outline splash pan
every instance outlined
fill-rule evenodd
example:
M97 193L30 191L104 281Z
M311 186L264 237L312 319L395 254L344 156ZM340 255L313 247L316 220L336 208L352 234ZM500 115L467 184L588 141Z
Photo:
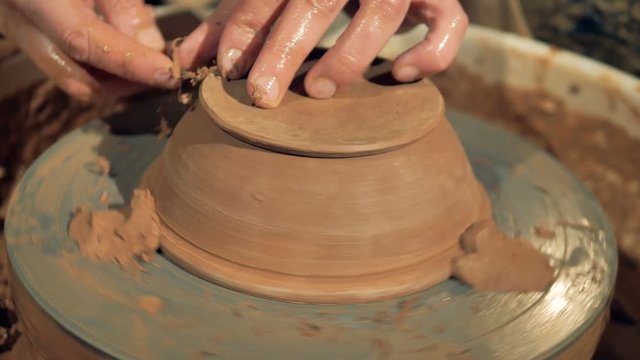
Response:
M13 195L5 225L17 308L32 346L41 353L68 358L83 354L82 358L116 357L121 359L211 357L246 359L296 358L317 359L396 358L483 358L506 359L537 357L544 358L583 349L579 339L597 340L613 286L617 259L614 239L600 207L590 193L564 168L544 152L514 136L459 113L446 113L459 135L479 180L489 193L494 209L494 218L505 232L527 238L551 259L557 271L553 285L546 293L506 294L476 292L454 280L448 280L422 292L387 301L355 305L302 305L270 300L228 290L193 275L159 255L136 277L115 265L92 262L81 257L66 230L71 214L81 203L99 209L126 203L147 167L166 144L154 135L121 136L112 134L99 120L71 133L43 154L25 175ZM95 166L98 155L110 160L113 176L103 177ZM535 230L543 227L554 235ZM105 192L110 204L102 204Z

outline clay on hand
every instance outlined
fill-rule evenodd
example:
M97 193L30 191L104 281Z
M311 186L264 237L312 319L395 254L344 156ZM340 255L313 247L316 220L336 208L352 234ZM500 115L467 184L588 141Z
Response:
M172 78L170 71L171 60L161 52L165 47L165 42L155 23L152 9L144 4L143 0L122 0L118 1L102 0L34 0L30 1L16 0L0 1L0 32L19 47L51 79L66 93L83 101L106 96L115 97L128 95L142 90L147 86L170 88L177 87L177 79ZM104 20L99 19L94 10L94 1Z
M180 48L181 63L191 68L209 63L214 57L224 77L235 79L248 74L247 91L256 105L266 108L273 108L279 105L297 70L339 13L347 5L348 0L291 1L285 0L222 0L216 11L183 42ZM430 28L426 38L397 58L393 66L393 75L398 81L407 82L444 70L452 61L460 45L468 23L467 17L457 0L362 0L350 24L335 44L305 76L305 91L313 98L328 98L333 96L337 90L352 83L362 75L386 43L406 20L428 24Z

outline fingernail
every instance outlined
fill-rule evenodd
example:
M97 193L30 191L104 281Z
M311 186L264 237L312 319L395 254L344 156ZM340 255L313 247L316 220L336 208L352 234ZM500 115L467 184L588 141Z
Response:
M404 66L399 68L396 75L397 80L405 82L412 81L413 81L419 78L420 74L419 70L416 67L412 66Z
M259 106L277 106L279 95L279 86L278 82L276 78L271 76L262 76L257 78L253 82L253 89L251 97Z
M138 31L136 38L138 42L153 49L160 50L164 49L165 45L164 39L159 30L154 26L149 26L151 27L144 28Z
M337 89L336 83L327 78L321 76L314 79L310 82L309 89L309 95L315 98L322 99L326 99L332 97L335 93Z
M82 101L89 101L91 98L93 93L90 87L86 84L78 80L74 79L66 79L61 82L61 88L71 96L78 99Z
M176 86L178 83L179 79L174 78L170 70L166 69L167 70L163 70L157 71L154 75L154 80L158 86L162 86L171 88Z
M239 77L239 73L240 71L238 61L242 54L240 50L235 48L231 48L224 53L221 60L221 71L223 76L231 79L235 79Z

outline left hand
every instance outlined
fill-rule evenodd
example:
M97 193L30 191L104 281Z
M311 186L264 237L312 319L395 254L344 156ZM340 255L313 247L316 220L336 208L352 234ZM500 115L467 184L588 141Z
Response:
M149 86L154 86L172 89L177 87L178 81L170 76L171 59L162 53L165 43L156 23L152 9L141 0L0 0L0 32L19 47L56 85L71 96L86 101L125 96L139 92ZM104 19L98 17L97 8Z
M206 64L215 57L222 74L229 78L239 78L249 72L247 90L256 105L266 108L273 108L279 105L296 72L348 0L222 0L215 12L184 41L180 47L181 62L189 67ZM331 98L339 88L346 86L362 76L373 60L406 19L427 23L431 29L424 40L395 59L392 72L397 81L407 82L442 71L450 65L459 48L468 24L467 16L457 0L360 0L360 5L350 24L331 49L314 65L305 77L305 89L309 96L316 98Z

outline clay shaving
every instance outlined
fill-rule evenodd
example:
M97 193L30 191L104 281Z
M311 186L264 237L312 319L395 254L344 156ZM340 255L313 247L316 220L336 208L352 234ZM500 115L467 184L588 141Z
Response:
M549 286L553 279L554 271L546 257L536 249L526 240L508 237L500 231L492 221L483 221L473 225L462 234L460 239L462 248L465 254L453 260L453 275L479 291L513 291L518 292L543 291Z
M72 239L78 243L82 255L90 259L107 262L117 262L124 268L130 270L140 269L137 259L149 262L153 257L160 244L160 238L159 219L156 211L154 199L148 190L135 190L129 208L121 210L94 211L84 206L80 207L74 215L69 226L69 233Z
M212 74L220 76L220 73L216 65L199 67L194 71L184 70L181 65L179 57L179 46L184 39L182 38L175 38L170 45L170 56L172 60L171 74L175 78L181 80L180 86L178 90L178 101L183 104L189 104L193 99L193 95L192 90L186 92L183 85L185 81L188 81L191 87L195 87L209 75Z

